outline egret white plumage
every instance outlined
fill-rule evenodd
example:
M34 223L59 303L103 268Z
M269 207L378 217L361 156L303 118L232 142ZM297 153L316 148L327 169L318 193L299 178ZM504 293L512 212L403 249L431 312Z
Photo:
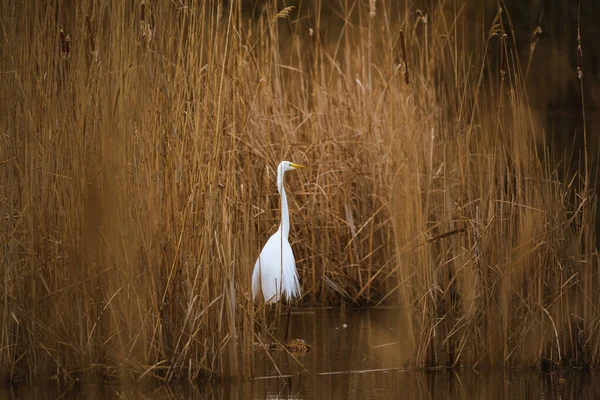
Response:
M282 161L279 165L277 171L277 185L281 198L281 222L279 228L268 240L261 252L254 266L252 281L253 298L257 299L261 291L266 304L279 302L283 295L287 301L300 297L301 291L293 253L288 238L290 228L288 204L285 190L283 185L285 172L306 167L302 165L292 163L288 161Z

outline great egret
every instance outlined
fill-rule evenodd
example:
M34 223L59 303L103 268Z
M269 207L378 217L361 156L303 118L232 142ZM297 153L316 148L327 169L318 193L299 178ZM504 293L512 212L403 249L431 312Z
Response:
M252 288L254 300L262 292L265 303L269 304L279 302L283 294L287 301L300 297L301 293L294 257L288 238L290 228L288 204L284 187L284 172L307 167L286 161L282 161L279 165L277 171L277 185L281 198L281 222L279 228L268 240L261 252L255 264L252 279Z

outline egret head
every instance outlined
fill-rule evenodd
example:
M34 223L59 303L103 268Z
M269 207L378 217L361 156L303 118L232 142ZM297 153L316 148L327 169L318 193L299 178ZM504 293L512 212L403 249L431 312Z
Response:
M277 174L277 184L278 190L281 194L281 192L283 185L283 176L286 171L287 171L306 168L306 166L305 166L287 161L283 161L279 164Z
M301 169L306 168L306 166L297 164L287 161L283 161L279 164L278 171L279 172L285 172L290 170Z

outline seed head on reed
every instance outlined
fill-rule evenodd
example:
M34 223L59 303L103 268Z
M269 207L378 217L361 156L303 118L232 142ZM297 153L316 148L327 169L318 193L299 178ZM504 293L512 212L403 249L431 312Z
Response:
M507 35L508 34L504 33L500 36L500 68L501 78L503 81L506 73L506 69L507 43Z
M489 31L488 35L488 39L493 37L496 36L501 36L504 32L502 28L502 8L498 5L497 12L491 25Z
M369 16L372 18L376 16L376 0L369 0Z
M152 30L150 24L146 20L146 3L142 2L140 5L140 29L143 40L146 46L151 42L153 35Z
M146 24L146 30L144 34L144 38L147 46L152 40L153 36L153 32L149 24Z
M283 19L287 18L290 14L295 8L295 6L289 6L284 8L275 15L272 20L273 22L277 20L278 19Z
M577 43L578 41L577 50L577 75L580 80L583 78L583 53L581 43L581 38L579 29L578 27Z

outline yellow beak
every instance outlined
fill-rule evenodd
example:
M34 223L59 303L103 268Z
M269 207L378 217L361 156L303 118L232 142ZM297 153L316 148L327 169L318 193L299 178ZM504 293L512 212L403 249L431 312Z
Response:
M306 166L298 164L292 163L290 163L290 166L295 169L303 169L307 168Z

